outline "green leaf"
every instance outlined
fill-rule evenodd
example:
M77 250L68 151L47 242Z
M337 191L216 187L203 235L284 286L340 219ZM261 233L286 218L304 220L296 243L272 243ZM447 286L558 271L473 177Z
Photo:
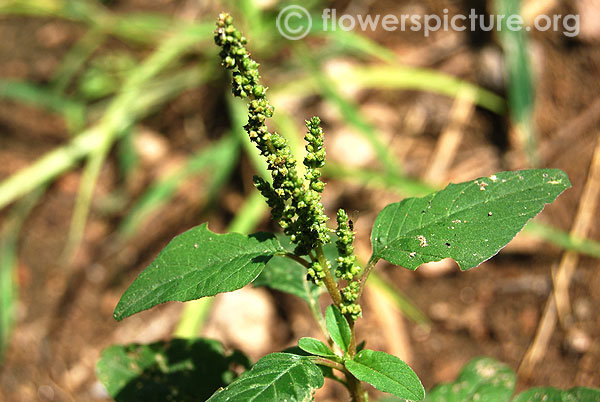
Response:
M425 396L425 391L417 375L408 365L398 358L387 353L365 349L361 351L355 356L353 360L347 360L345 363L346 368L359 380L369 383L379 390L390 393L398 397L413 401L417 401L422 400Z
M326 327L332 339L344 352L348 352L351 339L351 329L346 319L335 305L330 305L326 311Z
M291 294L301 298L310 304L309 295L314 300L318 300L318 298L325 288L314 285L311 281L306 281L306 268L302 266L298 263L288 258L280 256L274 256L267 264L265 268L252 284L255 286L265 286L273 289ZM329 261L333 261L337 256L337 250L334 240L323 246L325 256ZM294 246L291 242L289 237L281 235L277 237L282 247L288 250L293 250Z
M571 185L565 173L555 169L541 169L502 173L459 184L451 184L444 189L422 198L411 198L389 205L382 210L376 219L371 237L373 248L373 258L382 258L391 263L413 270L417 269L421 264L452 257L464 271L475 267L493 256L513 238L529 220L538 214L547 203L551 203L566 189Z
M275 255L284 251L280 244L272 234L260 233L248 236L235 233L225 234L215 234L208 229L207 223L191 229L176 237L163 249L155 260L144 270L123 295L114 312L114 317L118 320L167 301L187 301L239 289L251 282L258 276L268 261Z
M265 402L278 401L305 401L312 400L312 392L324 385L324 378L320 369L306 357L285 353L272 353L259 360L251 370L244 373L230 385L214 394L208 401L213 402L230 401L234 402L241 401Z
M513 393L516 383L516 375L510 367L491 358L484 357L474 359L464 366L457 379L454 383L440 385L434 388L427 396L426 402L452 402L473 401L477 400L484 401L495 401L499 402L508 401Z
M304 337L299 340L298 345L301 349L313 355L337 359L338 357L326 344L321 341L314 338Z
M288 258L279 256L274 256L267 264L263 271L253 283L254 286L264 286L294 295L301 298L310 304L309 293L313 299L317 299L322 292L321 288L306 280L306 269L298 263Z
M215 390L228 384L225 379L235 379L235 372L229 368L233 363L241 361L243 366L250 366L246 358L238 358L239 352L227 356L220 342L204 339L191 340L174 339L168 343L159 342L148 345L133 344L124 346L112 346L104 350L97 366L98 377L112 397L117 401L164 401L168 400L187 401L206 400Z
M255 286L264 286L300 297L311 305L310 296L313 300L317 300L325 288L317 286L310 281L306 281L306 269L295 261L286 257L276 256L269 261L264 269L252 284ZM332 235L332 241L323 246L323 250L328 261L334 261L337 257L337 249L335 245L335 239ZM289 236L278 235L277 238L282 247L292 253L294 248L294 244L290 240ZM331 270L335 270L335 265Z
M596 389L581 387L576 387L569 390L561 390L549 387L542 387L538 388L532 388L517 395L511 402L567 402L571 401L584 402L594 402L600 400L600 390Z

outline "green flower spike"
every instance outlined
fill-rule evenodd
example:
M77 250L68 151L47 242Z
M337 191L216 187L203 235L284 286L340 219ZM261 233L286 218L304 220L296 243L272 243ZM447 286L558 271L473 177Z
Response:
M339 257L337 258L338 266L335 272L337 277L351 282L341 291L342 297L342 303L340 306L340 310L343 314L351 316L354 321L362 314L361 306L355 303L358 298L360 287L359 283L353 280L360 271L360 267L356 264L356 258L353 245L355 235L349 224L349 217L343 209L339 209L337 215L337 222L338 226L336 233L338 238L336 245Z
M266 124L266 119L272 117L274 110L266 98L267 89L260 83L259 65L251 57L245 46L246 40L234 26L232 16L224 13L219 16L215 33L215 42L223 49L220 53L223 66L232 71L233 85L233 94L238 97L249 99L249 111L248 124L244 127L252 141L266 160L271 173L272 183L258 177L254 177L254 184L265 198L272 211L272 216L296 245L295 254L300 255L308 255L311 250L330 241L326 224L328 219L324 212L320 195L325 185L320 179L321 174L318 169L324 166L325 152L323 148L323 132L319 126L320 120L315 117L307 122L308 133L306 139L308 143L306 147L307 154L304 160L307 170L304 179L298 176L296 163L286 140L276 132L270 132ZM315 275L323 270L315 270ZM320 280L317 274L314 280Z

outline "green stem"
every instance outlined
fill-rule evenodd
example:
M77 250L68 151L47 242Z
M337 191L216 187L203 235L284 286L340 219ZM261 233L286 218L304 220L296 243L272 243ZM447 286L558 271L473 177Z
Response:
M284 257L291 259L300 264L306 268L310 268L310 264L304 259L292 253L288 253L290 252L283 254Z
M379 258L373 257L372 257L367 264L362 273L359 279L359 281L358 300L361 296L364 290L365 285L368 278L368 277L378 261L379 261Z
M351 374L346 374L348 387L352 397L352 402L368 402L365 396L365 392L360 381L355 377Z
M323 251L322 245L319 245L315 250L317 255L317 259L323 268L325 273L324 283L335 305L339 308L342 302L341 294L336 282L329 268L329 265Z
M313 363L324 366L339 370L347 375L349 374L345 368L343 364L327 359L322 357L314 356L310 356L309 358Z
M351 330L351 338L348 351L349 356L353 359L356 354L356 343L355 326L355 322L351 320L350 318L349 323Z
M350 373L346 374L348 386L348 388L352 396L352 402L366 402L365 392L360 381ZM364 269L359 279L358 301L359 300L369 275L375 266L379 259L372 257ZM351 330L351 338L348 353L352 359L356 354L356 341L355 322L351 317L347 317Z
M341 294L336 282L332 275L327 263L322 246L320 244L315 250L319 262L325 269L326 276L324 282L333 301L338 308L342 302ZM344 369L347 380L347 387L352 396L352 402L366 402L365 393L361 383L358 379ZM351 326L351 342L349 348L349 354L352 359L356 355L356 339L354 327L354 321L350 319L349 321ZM369 271L372 269L376 262L375 260L371 265L371 261L365 269L365 271L361 277L361 281L366 281ZM360 291L362 291L363 282L361 282L361 287ZM339 363L331 362L337 364Z

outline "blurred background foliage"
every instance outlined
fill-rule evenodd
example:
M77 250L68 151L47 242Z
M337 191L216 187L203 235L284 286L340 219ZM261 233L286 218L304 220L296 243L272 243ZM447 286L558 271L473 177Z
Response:
M330 213L340 206L361 211L358 250L367 258L369 228L375 213L387 202L423 194L448 183L508 169L551 166L565 169L578 189L585 181L587 165L569 165L557 155L564 151L575 155L580 148L566 146L570 138L590 151L596 134L584 136L594 124L596 82L578 97L568 92L578 103L556 115L536 94L535 71L554 61L536 62L527 32L503 32L504 35L441 33L425 40L421 34L313 29L303 41L289 41L278 33L275 22L279 10L295 2L270 0L175 1L5 0L0 4L0 57L0 223L0 351L11 350L11 333L29 334L16 343L38 345L38 352L14 352L4 367L53 366L50 382L40 371L25 369L2 375L7 396L30 393L60 395L101 398L103 392L89 386L91 365L102 345L131 341L143 323L137 322L118 333L109 316L121 291L170 237L206 220L213 230L247 232L270 227L267 208L250 183L253 174L265 174L265 167L245 135L246 108L230 95L228 74L220 67L212 38L215 16L224 9L233 14L258 61L276 111L271 125L287 137L300 160L303 150L303 121L316 113L324 120L329 158L324 174L329 182L325 203ZM513 253L536 256L550 244L555 255L566 249L594 258L600 257L600 245L591 234L569 234L578 195L574 195L552 210L553 216L530 223ZM317 22L326 6L353 13L438 12L449 6L454 14L473 6L472 2L314 1L302 2ZM201 332L212 311L212 299L186 304L181 313L162 317L163 328L140 337L151 342L170 333L189 339ZM430 333L432 323L419 302L401 292L392 275L379 274L372 282L371 290L425 333ZM564 56L576 49L591 53L588 69L572 71L561 65L551 71L560 84L562 67L574 77L563 81L567 87L588 71L598 72L597 42L581 39L569 41L555 33L539 38ZM104 334L94 337L85 358L74 359L75 350L64 353L69 337L65 332L70 320L83 320L81 335L109 322ZM486 7L518 14L524 5L519 1L495 0ZM573 6L552 2L545 11L564 11ZM567 122L551 120L558 116L573 118L574 130ZM59 353L62 363L51 362L48 353ZM21 384L28 375L37 388Z

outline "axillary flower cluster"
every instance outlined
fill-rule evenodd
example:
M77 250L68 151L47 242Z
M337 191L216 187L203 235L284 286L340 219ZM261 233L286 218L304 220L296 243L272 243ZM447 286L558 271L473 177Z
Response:
M330 241L331 230L327 227L328 218L320 201L325 185L320 179L321 175L320 169L325 165L325 151L323 145L323 133L318 116L306 121L306 153L303 162L307 170L303 177L299 176L296 167L296 163L286 139L276 132L270 132L265 120L273 116L274 108L266 98L267 89L261 84L257 62L252 59L246 48L246 39L233 25L233 19L229 14L223 13L219 17L215 34L215 43L223 49L220 53L223 66L232 71L232 91L235 96L249 99L249 118L245 129L251 139L267 162L272 182L258 176L254 176L254 184L265 198L270 208L273 219L277 221L295 245L294 253L298 256L309 256L311 261L308 270L308 276L316 285L321 285L332 268L325 258L319 258L319 249L322 257L322 246ZM359 283L353 280L360 270L356 262L353 246L354 234L348 224L348 215L341 209L337 217L338 228L336 232L338 239L336 243L339 256L337 260L338 266L335 272L337 277L348 281L348 285L342 289L339 306L342 312L355 320L361 313L360 306L355 303L359 292Z

